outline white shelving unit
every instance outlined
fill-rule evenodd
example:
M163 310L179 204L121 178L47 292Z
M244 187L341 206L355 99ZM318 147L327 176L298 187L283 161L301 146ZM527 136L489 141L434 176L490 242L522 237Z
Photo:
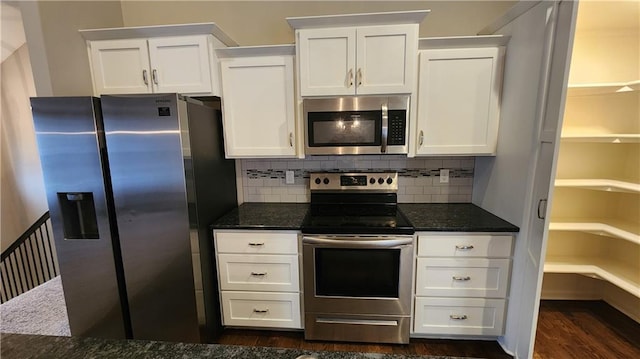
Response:
M640 299L640 273L636 270L626 265L596 257L558 257L548 256L545 263L545 272L550 273L558 273L581 274L589 276L594 276L599 279L605 280L618 287L628 292L634 296Z
M640 193L640 184L631 182L621 181L610 179L555 179L555 187L583 188L586 189L598 190L608 192L614 191L615 192L621 192Z
M548 248L544 268L545 276L541 298L566 299L603 299L640 323L640 168L640 65L638 29L623 29L603 27L589 27L595 20L585 18L580 10L591 5L582 1L579 9L565 112L564 117L551 217Z
M640 80L633 80L635 81L623 82L592 83L572 84L568 85L569 96L590 95L605 94L627 92L640 90Z

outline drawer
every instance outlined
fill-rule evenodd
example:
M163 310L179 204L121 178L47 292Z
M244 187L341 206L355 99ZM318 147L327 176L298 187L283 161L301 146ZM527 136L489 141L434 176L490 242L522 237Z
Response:
M220 232L216 231L215 236L217 253L236 253L259 254L298 254L298 234L294 232L285 233L281 232L248 231L244 232Z
M513 236L507 235L450 235L418 235L418 256L458 257L511 257Z
M459 259L455 258L429 258L417 258L416 277L416 294L420 296L455 297L486 297L501 298L505 297L508 287L510 267L510 259L492 259L470 258Z
M218 254L219 284L221 290L277 291L294 292L299 291L299 272L298 255L251 255L229 254Z
M232 326L268 327L289 328L294 328L301 329L301 319L300 294L296 293L267 293L245 292L226 292L221 292L223 319L223 325Z
M417 297L415 302L414 327L414 332L426 334L476 335L499 336L503 334L505 303L505 299L459 298L437 298Z

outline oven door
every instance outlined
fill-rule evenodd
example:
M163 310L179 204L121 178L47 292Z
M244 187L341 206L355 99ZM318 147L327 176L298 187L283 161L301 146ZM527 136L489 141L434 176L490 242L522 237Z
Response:
M410 315L412 257L413 259L413 236L303 236L303 250L305 301L305 312L316 313L391 315Z

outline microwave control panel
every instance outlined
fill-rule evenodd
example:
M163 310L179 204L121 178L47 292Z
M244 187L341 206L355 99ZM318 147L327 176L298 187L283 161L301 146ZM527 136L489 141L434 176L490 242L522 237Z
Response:
M406 145L406 133L407 115L406 110L389 110L388 117L389 115L388 124L388 134L387 145Z

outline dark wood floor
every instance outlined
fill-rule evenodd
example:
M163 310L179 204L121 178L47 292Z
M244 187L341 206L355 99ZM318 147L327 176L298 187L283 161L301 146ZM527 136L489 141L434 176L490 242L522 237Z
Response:
M578 359L601 358L621 359L625 358L640 358L640 325L614 308L601 301L542 301L540 309L537 334L534 351L534 359L555 359L574 358Z
M539 319L534 358L538 359L591 358L640 358L640 325L603 302L597 301L543 301L541 305ZM424 355L506 359L512 357L504 352L496 341L476 341L411 339L410 345L393 345L319 342L305 341L301 332L282 332L239 330L227 330L219 340L221 344L262 346L296 348L315 351L343 351L388 353L410 355Z

